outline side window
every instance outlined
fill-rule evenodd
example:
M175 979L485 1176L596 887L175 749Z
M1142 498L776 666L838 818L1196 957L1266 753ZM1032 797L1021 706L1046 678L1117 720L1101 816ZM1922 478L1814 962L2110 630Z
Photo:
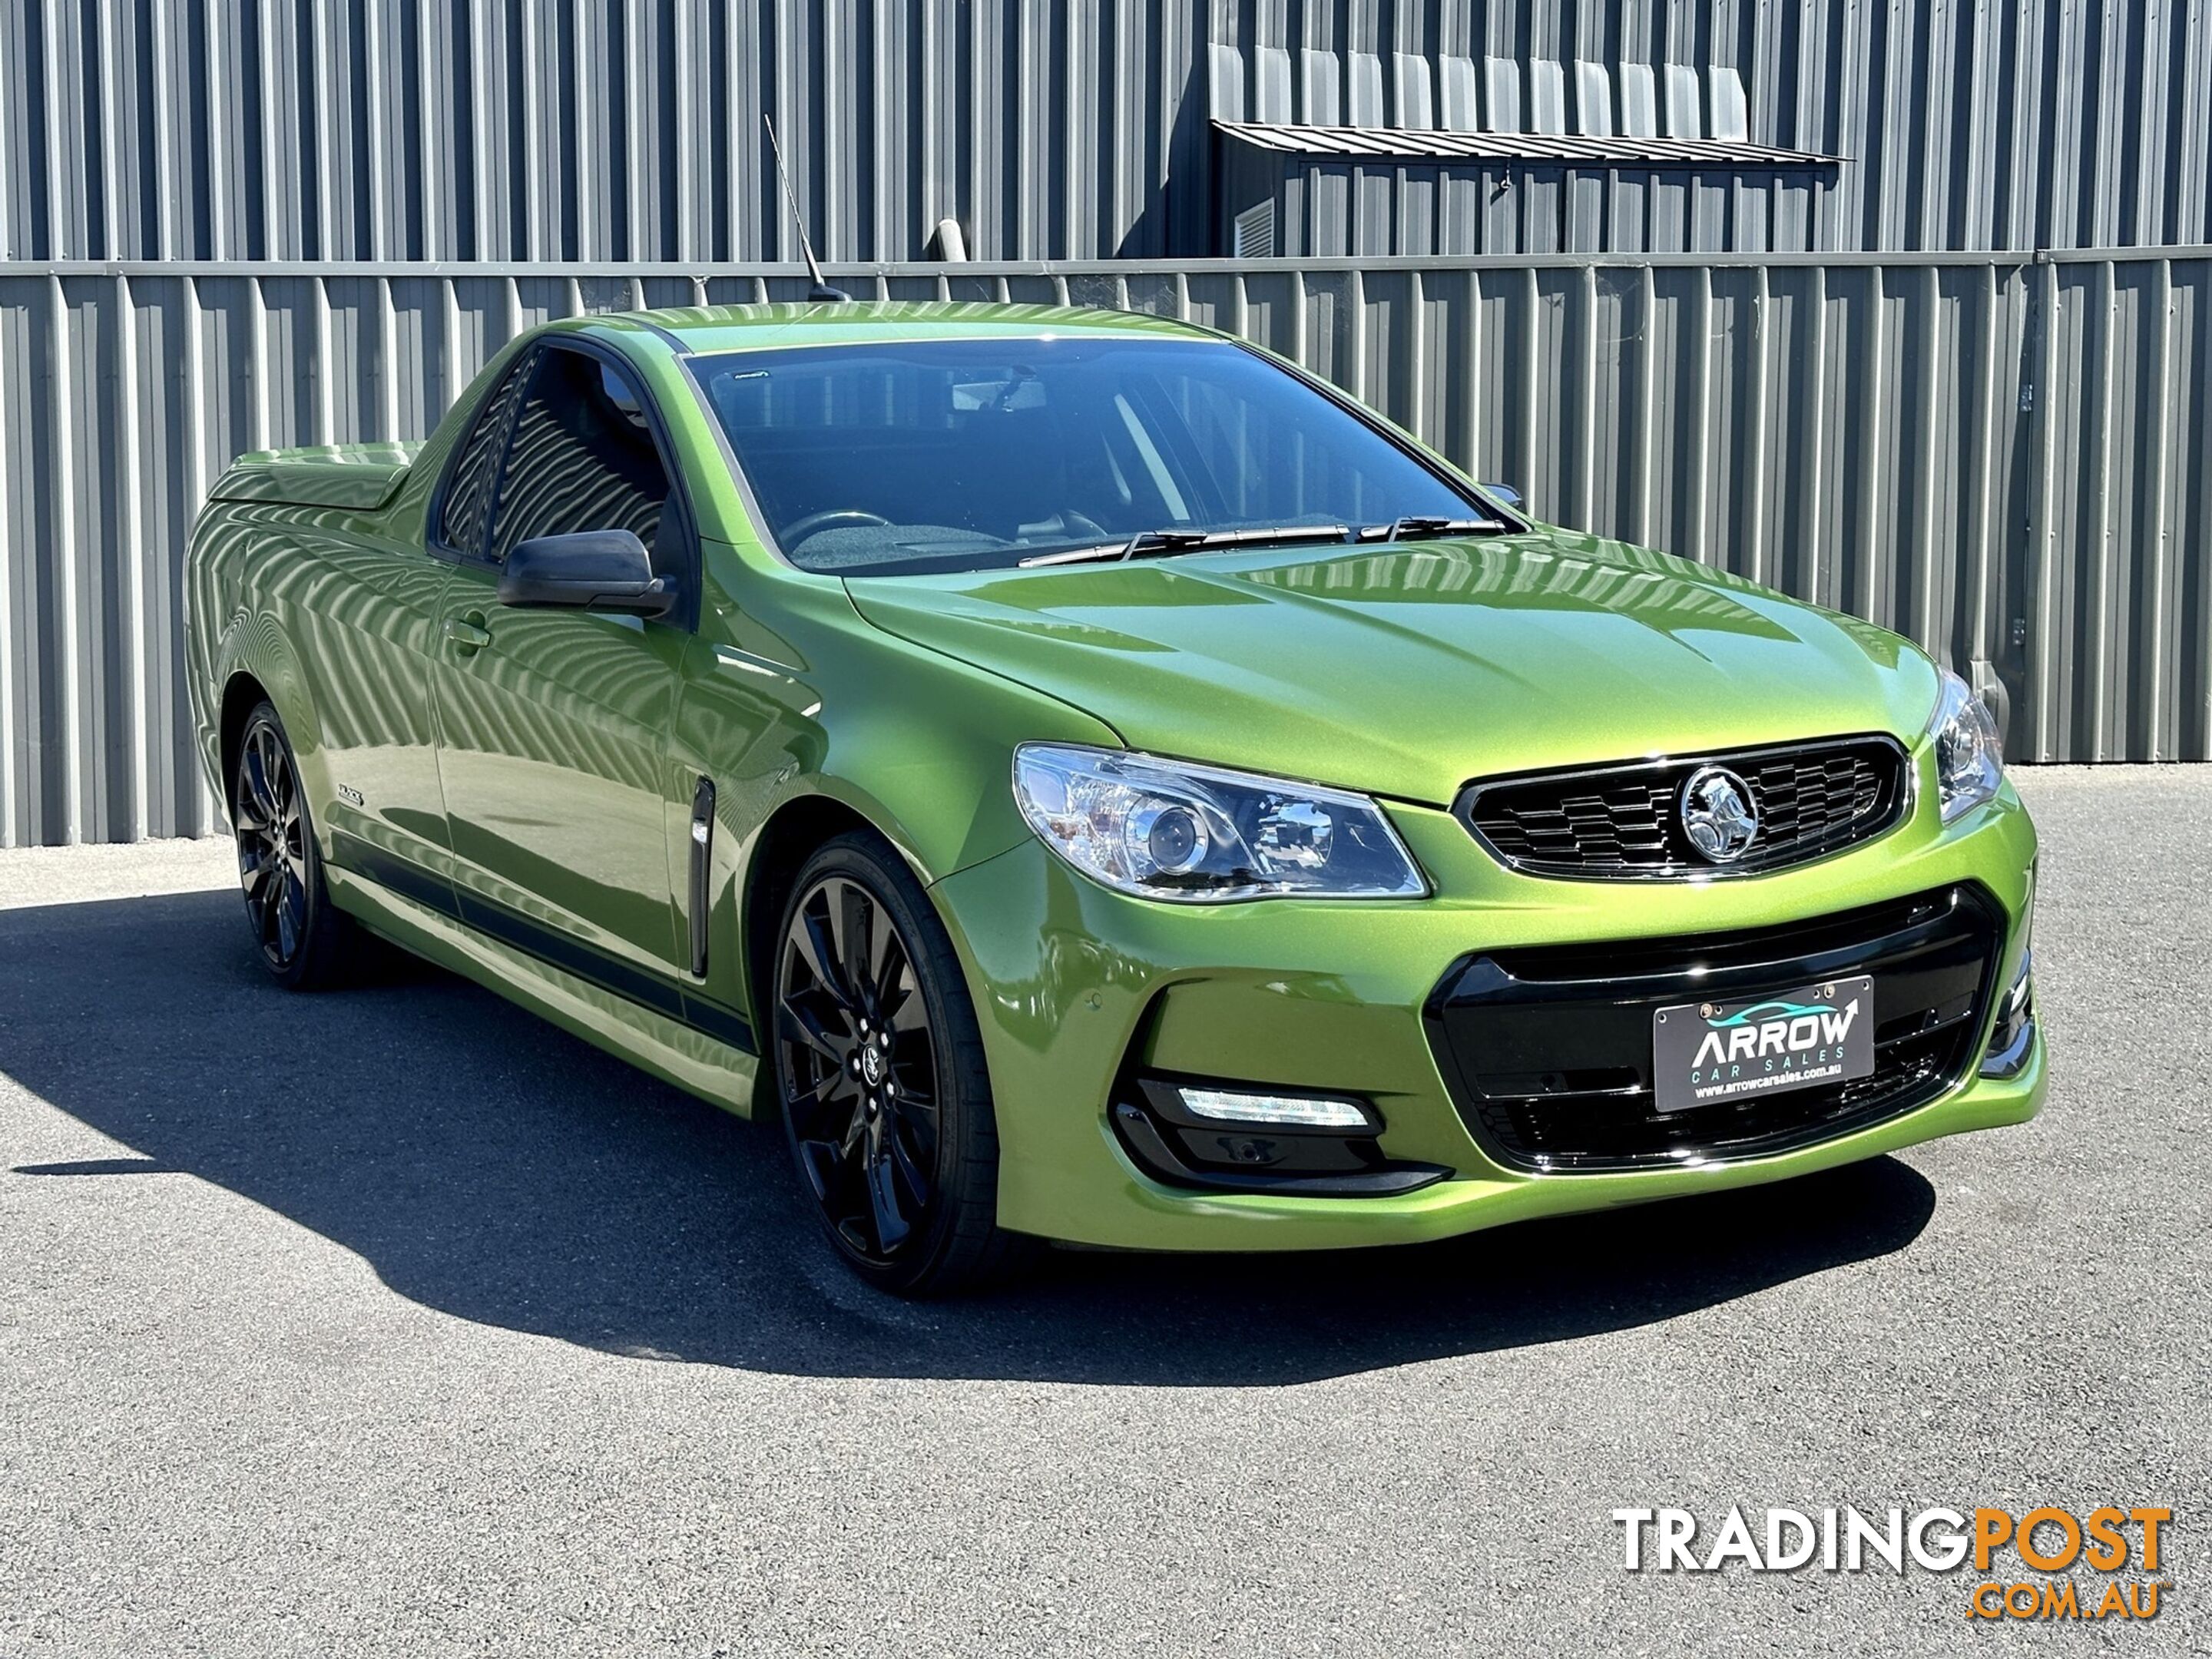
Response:
M635 532L654 556L655 570L672 575L678 537L663 535L663 515L670 510L671 483L635 390L622 373L596 356L556 347L542 351L519 405L498 489L489 554L501 562L517 543L543 536L619 528ZM672 564L663 565L663 539Z
M471 555L480 552L490 504L495 471L509 415L527 371L527 360L515 366L486 400L464 442L439 509L439 521L429 538L434 543Z

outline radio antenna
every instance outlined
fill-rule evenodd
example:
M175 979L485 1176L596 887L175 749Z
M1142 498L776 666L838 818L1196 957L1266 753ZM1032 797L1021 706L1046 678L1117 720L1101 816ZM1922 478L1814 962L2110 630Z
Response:
M804 216L787 173L772 118L764 112L763 118L782 186L793 220L801 251L812 282L808 297L811 301L851 301L852 295L827 283L811 244Z

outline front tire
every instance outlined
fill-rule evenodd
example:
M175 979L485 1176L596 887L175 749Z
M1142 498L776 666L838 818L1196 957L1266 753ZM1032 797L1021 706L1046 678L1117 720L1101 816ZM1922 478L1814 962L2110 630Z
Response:
M773 1085L795 1166L832 1247L851 1269L875 1286L901 1295L939 1295L973 1287L1005 1273L1020 1243L995 1224L999 1145L981 1036L951 943L921 889L894 851L872 835L853 833L829 841L800 870L777 933L770 1017Z
M298 763L274 707L264 700L250 713L242 732L232 787L232 813L247 923L263 964L279 983L295 990L323 989L343 979L353 939L350 924L330 901Z

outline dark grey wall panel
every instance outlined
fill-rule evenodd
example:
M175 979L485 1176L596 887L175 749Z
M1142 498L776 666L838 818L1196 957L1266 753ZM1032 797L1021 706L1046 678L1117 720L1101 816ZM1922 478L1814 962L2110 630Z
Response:
M1204 0L11 0L0 18L0 257L371 260L660 259L743 262L798 257L761 124L774 115L825 258L919 258L940 217L958 219L974 254L1036 257L1163 253L1211 239L1202 98ZM1170 200L1170 173L1188 185L1187 198Z
M1270 156L1224 158L1224 186L1235 185L1221 212L1221 246L1230 246L1226 227L1236 212L1271 197L1277 202L1277 252L1285 257L1339 257L1354 254L1439 257L1519 253L1795 252L1812 251L1817 227L1832 221L1825 203L1835 186L1832 173L1799 169L1704 171L1497 165L1476 167Z
M1521 484L1540 515L1676 551L1899 629L2002 696L2014 757L2048 760L2212 759L2212 247L2143 255L1557 258L845 266L832 274L861 296L1097 305L1182 314L1294 356L1427 437L1477 476ZM499 343L541 319L596 310L802 298L798 267L699 277L682 265L180 267L124 262L0 266L0 845L203 833L215 823L191 761L181 674L179 567L188 523L217 470L248 447L421 437Z
M797 292L792 273L723 274L795 252L759 124L776 115L826 257L915 258L946 215L983 258L1082 260L1176 254L1175 264L863 267L881 294L997 295L1182 310L1270 341L1373 398L1480 471L1522 482L1547 514L1686 551L1900 627L2008 691L2014 752L2045 758L2203 757L2212 751L2212 6L2203 1L1344 0L13 0L0 17L0 844L198 830L210 822L182 738L176 565L193 507L231 453L268 444L421 434L495 344L546 314ZM1331 164L1285 174L1298 246L1425 254L1238 270L1188 258L1216 244L1212 118L1747 140L1850 158L1820 187L1616 173L1495 180ZM1856 248L1999 251L1864 258Z
M763 112L778 118L825 258L922 258L939 218L959 220L975 256L1075 258L1203 254L1218 247L1209 118L1731 138L1848 158L1818 203L1746 189L1724 224L1733 248L2019 249L2189 244L2212 240L2212 9L2202 0L1870 0L1847 5L1790 0L9 0L0 20L0 258L755 262L796 255L760 128ZM1667 213L1717 212L1656 181L1602 250L1720 245L1713 230L1648 228Z
M2212 9L2195 0L1866 0L1852 4L1772 0L1480 0L1462 5L1427 0L1231 0L1215 8L1211 114L1222 119L1694 137L1723 137L1843 158L1832 223L1814 246L1843 249L2021 249L2197 243L2212 240Z
M1802 4L1800 0L1537 0L1437 5L1432 0L1372 0L1365 5L1246 0L1216 9L1212 113L1225 119L1732 138L1847 158L1820 248L2112 248L2212 240L2212 9L2202 4L2029 0L1887 0L1887 4Z

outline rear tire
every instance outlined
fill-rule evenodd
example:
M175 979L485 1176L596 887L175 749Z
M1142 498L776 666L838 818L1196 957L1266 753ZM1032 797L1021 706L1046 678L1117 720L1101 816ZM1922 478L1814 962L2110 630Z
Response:
M775 939L768 1021L769 1077L797 1172L833 1249L857 1275L881 1290L905 1296L950 1295L1004 1278L1030 1242L996 1225L999 1152L993 1103L979 1029L951 941L922 890L894 850L875 836L854 831L827 842L800 869Z
M353 923L331 902L298 763L274 707L264 700L251 712L243 728L232 784L232 813L247 923L263 964L277 982L294 991L319 990L341 982L347 975L357 936Z

